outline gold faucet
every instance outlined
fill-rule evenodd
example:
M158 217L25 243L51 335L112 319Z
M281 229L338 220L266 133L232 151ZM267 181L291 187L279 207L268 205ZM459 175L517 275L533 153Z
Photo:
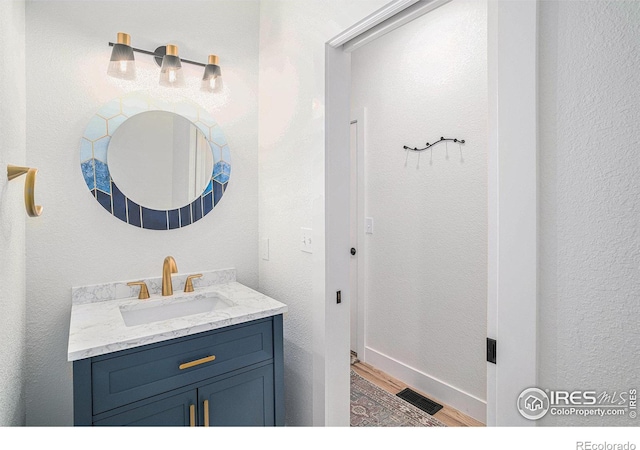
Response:
M172 281L171 276L172 273L177 273L178 269L175 260L172 256L167 256L164 260L163 266L162 279L162 296L169 296L173 295Z

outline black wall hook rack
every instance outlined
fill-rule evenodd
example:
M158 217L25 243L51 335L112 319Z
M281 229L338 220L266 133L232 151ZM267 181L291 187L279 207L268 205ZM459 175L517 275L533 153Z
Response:
M464 144L466 140L460 140L456 138L446 138L442 137L437 141L430 144L429 142L426 143L426 147L419 149L415 147L413 148L406 146L402 147L407 150L418 151L423 151L432 147L437 144L441 142L447 141L451 141L457 143Z

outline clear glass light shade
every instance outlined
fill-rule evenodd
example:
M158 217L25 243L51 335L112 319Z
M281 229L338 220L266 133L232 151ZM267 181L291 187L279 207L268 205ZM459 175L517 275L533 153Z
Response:
M107 72L110 76L122 79L131 80L135 78L136 72L133 50L130 46L122 44L114 44Z
M182 87L185 85L184 76L180 60L178 56L168 55L164 55L163 57L159 81L160 85L168 87Z
M201 90L208 92L220 92L223 87L223 83L221 75L221 70L219 66L215 64L206 64L205 69L201 85Z

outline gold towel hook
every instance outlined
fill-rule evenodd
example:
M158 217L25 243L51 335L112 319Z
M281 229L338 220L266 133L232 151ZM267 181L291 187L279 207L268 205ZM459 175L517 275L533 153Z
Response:
M44 207L35 204L34 198L36 175L38 169L20 166L8 165L7 168L7 174L8 180L12 180L22 175L26 174L24 194L25 204L27 214L31 217L37 217L41 215Z

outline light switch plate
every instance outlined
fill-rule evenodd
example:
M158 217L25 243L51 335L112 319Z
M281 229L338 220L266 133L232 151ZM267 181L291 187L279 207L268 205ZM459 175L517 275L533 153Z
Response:
M309 253L313 253L313 244L312 229L308 228L301 228L300 247L301 251Z
M366 234L373 234L373 218L371 217L366 217L365 220L365 230Z
M261 251L261 258L268 261L269 259L269 239L261 239L260 247Z

